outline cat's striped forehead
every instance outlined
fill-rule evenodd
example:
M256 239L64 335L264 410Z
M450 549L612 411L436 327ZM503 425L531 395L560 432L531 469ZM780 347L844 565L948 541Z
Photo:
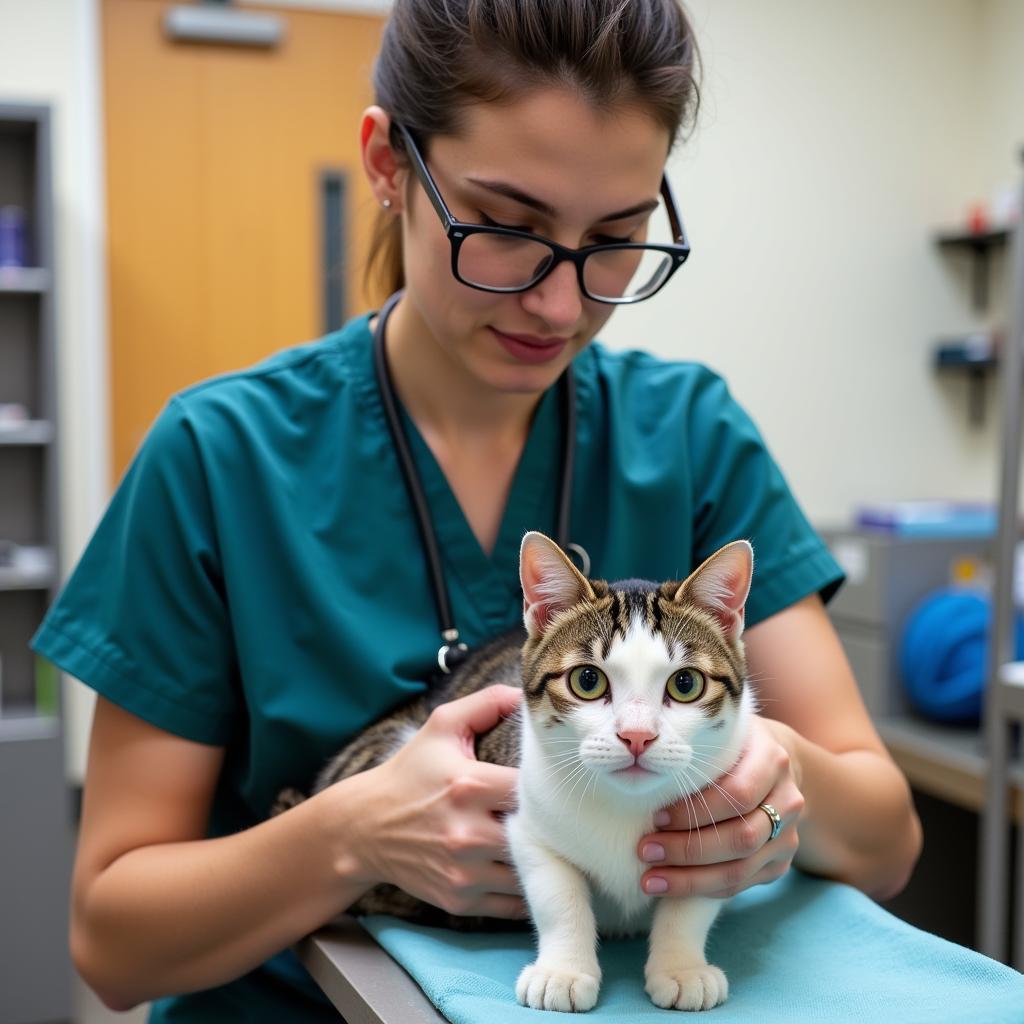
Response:
M741 646L731 644L716 619L705 610L692 605L682 605L673 600L680 584L671 582L659 585L641 580L627 580L611 584L590 580L595 600L582 602L560 613L556 621L536 643L524 661L527 700L534 703L541 698L551 680L563 674L569 666L608 659L617 640L624 644L632 631L641 630L661 640L665 647L667 660L674 663L699 661L733 698L739 698L746 670Z

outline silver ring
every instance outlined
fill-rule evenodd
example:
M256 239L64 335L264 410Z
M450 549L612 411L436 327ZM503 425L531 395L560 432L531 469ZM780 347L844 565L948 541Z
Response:
M776 838L782 828L782 820L777 810L771 805L767 803L759 803L759 808L767 814L772 824L771 834L766 842Z

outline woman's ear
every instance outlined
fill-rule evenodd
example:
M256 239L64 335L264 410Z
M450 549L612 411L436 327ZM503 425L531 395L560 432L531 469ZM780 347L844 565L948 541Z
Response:
M401 208L402 187L406 173L405 168L398 160L389 140L390 117L380 106L371 106L364 111L360 131L362 163L373 193L378 203L393 213L399 213Z

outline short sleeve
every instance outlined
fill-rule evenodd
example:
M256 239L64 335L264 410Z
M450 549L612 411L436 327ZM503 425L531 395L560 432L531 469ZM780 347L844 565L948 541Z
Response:
M236 662L220 570L213 515L194 428L180 399L172 399L152 428L114 496L82 558L33 639L31 648L110 700L160 728L198 742L221 745L227 741L237 705Z
M699 564L723 545L739 538L748 539L754 547L755 571L745 616L749 627L817 591L827 603L844 580L843 572L803 513L751 418L732 397L723 379L707 370L695 393L690 415L689 434L694 480L694 566Z

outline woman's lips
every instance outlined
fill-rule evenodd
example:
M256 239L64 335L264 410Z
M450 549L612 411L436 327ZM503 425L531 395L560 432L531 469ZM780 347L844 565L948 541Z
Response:
M492 327L489 328L506 351L522 362L537 364L546 363L556 358L562 351L568 342L569 338L548 338L525 335L509 335Z

